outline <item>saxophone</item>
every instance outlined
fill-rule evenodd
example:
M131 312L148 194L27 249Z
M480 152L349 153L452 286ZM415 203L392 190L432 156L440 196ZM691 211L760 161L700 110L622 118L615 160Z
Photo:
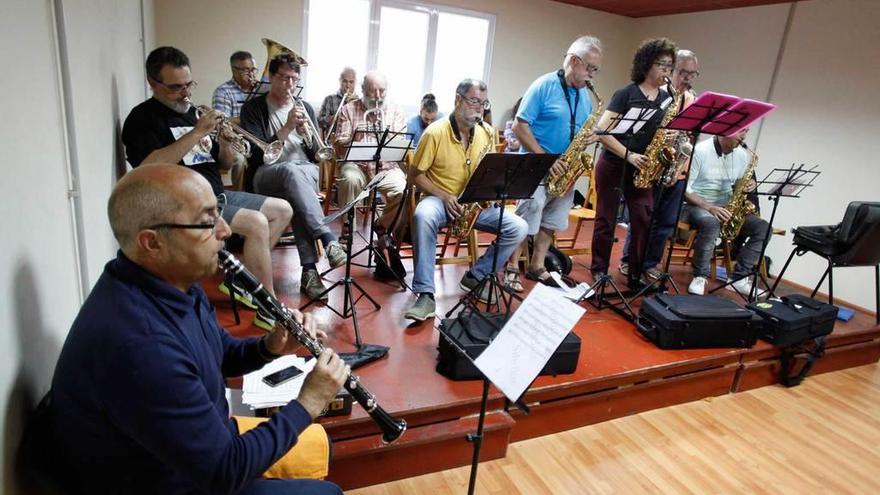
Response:
M462 204L462 211L460 215L449 223L448 230L450 235L460 239L465 239L470 233L473 228L479 213L488 205L478 202ZM486 155L494 148L495 142L495 136L492 127L486 128L480 119L478 123L489 135L487 143L481 151L479 156L475 163L478 165Z
M752 157L743 175L734 184L732 197L725 207L731 214L731 218L720 225L720 237L724 240L733 240L738 236L747 216L751 214L756 214L757 210L756 205L747 199L747 186L754 173L758 160L758 155L747 147L743 141L741 145L750 153Z
M602 112L603 102L597 93L591 81L586 81L586 86L597 100L597 107L589 116L560 159L569 166L564 173L557 176L551 176L547 183L547 194L552 197L560 197L565 195L579 177L593 170L593 156L585 151L585 142Z
M677 133L673 131L668 131L664 128L677 114L682 103L675 97L671 82L667 76L667 81L669 93L672 98L672 103L668 106L655 134L644 153L647 158L647 162L645 166L637 170L633 178L633 184L638 188L648 188L659 179L664 169L674 166L678 152L674 145L669 141L670 137L674 137Z

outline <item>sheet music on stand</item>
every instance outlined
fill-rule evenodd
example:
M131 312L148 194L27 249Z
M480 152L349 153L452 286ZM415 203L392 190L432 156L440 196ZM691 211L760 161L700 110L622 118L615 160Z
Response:
M617 117L613 119L612 126L607 130L596 134L605 134L620 135L629 133L634 134L638 133L647 122L657 113L658 109L654 109L637 107L633 107L628 110L626 114Z
M383 131L379 141L357 140L357 135L366 136L374 135L375 131L359 129L355 131L352 141L348 148L343 162L368 162L375 161L377 149L381 146L379 161L384 162L400 162L404 161L406 154L411 148L414 134L405 132Z
M776 108L775 104L709 91L702 94L691 104L666 125L665 129L687 131L714 135L731 136Z
M820 173L816 164L808 170L803 163L798 166L793 165L789 169L780 168L776 168L770 171L758 184L757 192L761 195L771 196L794 197L800 197L800 194L808 187L812 187L813 183Z

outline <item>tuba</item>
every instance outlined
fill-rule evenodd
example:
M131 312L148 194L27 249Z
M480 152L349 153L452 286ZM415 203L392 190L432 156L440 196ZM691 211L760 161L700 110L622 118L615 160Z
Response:
M469 235L475 224L477 218L482 210L486 205L479 202L475 202L462 205L462 211L460 215L449 223L448 230L449 234L459 239L465 239ZM478 165L486 155L494 148L495 136L491 126L488 128L483 125L482 121L478 121L480 127L484 129L489 136L486 146L482 149L478 158L475 163Z
M651 141L645 151L647 159L647 164L636 172L633 178L633 184L638 188L647 188L659 180L664 170L674 167L679 151L671 141L678 133L664 129L667 124L675 117L683 103L684 93L681 98L677 100L672 88L671 80L667 77L668 90L673 102L668 106L660 123Z
M741 145L751 154L751 159L743 175L735 182L731 199L725 207L726 210L731 213L731 218L725 222L720 227L720 238L724 240L732 240L737 237L748 215L757 213L757 207L748 198L747 186L755 171L758 160L758 155L750 149L742 141Z
M587 119L564 153L559 159L569 165L564 173L557 176L549 177L547 184L547 195L554 197L560 197L565 195L579 177L593 169L593 156L584 151L586 141L602 112L603 102L595 90L591 81L586 81L586 86L595 97L597 101L597 106L594 112Z

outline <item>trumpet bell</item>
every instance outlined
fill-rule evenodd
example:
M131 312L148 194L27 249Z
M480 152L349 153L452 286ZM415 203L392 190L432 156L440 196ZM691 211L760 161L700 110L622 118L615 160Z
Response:
M263 38L261 40L266 47L267 53L266 63L262 74L262 78L266 78L268 76L269 68L269 62L277 56L284 53L293 55L299 65L304 66L308 65L307 61L301 56L291 49L280 43L271 39Z
M270 143L264 152L264 163L271 164L275 162L280 158L283 151L284 143L280 141L275 141Z

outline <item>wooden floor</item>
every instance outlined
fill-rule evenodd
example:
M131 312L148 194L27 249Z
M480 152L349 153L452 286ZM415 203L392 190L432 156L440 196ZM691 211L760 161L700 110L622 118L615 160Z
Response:
M666 408L512 444L505 458L480 464L476 494L697 493L852 493L857 494L880 493L880 365L875 364L811 377L797 388L787 389L777 385ZM352 495L443 494L466 494L470 467L464 467L346 492Z
M533 410L529 416L507 409L502 395L493 388L489 402L483 460L504 458L518 442L673 405L748 391L776 383L780 351L763 341L748 349L721 349L661 350L640 337L632 324L609 309L597 311L590 306L573 331L583 339L576 372L568 375L538 377L524 399ZM481 383L474 381L457 382L446 379L435 371L438 337L435 320L413 325L402 316L415 297L392 284L375 280L367 269L355 266L352 277L382 305L378 311L365 299L356 304L363 341L391 347L388 357L356 370L363 384L374 393L383 409L409 422L406 434L393 445L383 445L373 422L359 406L349 416L321 420L335 444L330 478L347 490L467 465L470 461L471 445L464 438L475 429L480 405ZM860 310L850 322L838 322L829 340L829 350L813 369L813 375L873 363L880 359L880 330L872 316ZM294 247L274 248L272 255L276 294L288 305L295 308L306 302L299 292L300 267ZM326 344L340 352L353 351L354 335L351 318L342 319L325 305L310 308L329 337ZM438 316L452 308L463 294L457 285L467 265L447 265L436 268ZM218 321L236 335L258 335L262 332L249 324L254 312L244 311L242 324L235 325L228 301L215 289L220 278L204 285L217 308ZM574 257L573 278L588 281L589 256ZM683 292L690 277L690 267L672 266L673 277ZM343 289L331 292L330 305L342 311ZM341 268L327 275L328 284L343 277ZM784 283L778 291L784 294L802 290ZM590 229L584 229L579 245L589 245ZM612 272L616 274L617 247L613 254ZM722 290L722 295L736 297L734 293ZM618 229L617 236L622 239L626 231ZM524 281L528 291L533 282Z

